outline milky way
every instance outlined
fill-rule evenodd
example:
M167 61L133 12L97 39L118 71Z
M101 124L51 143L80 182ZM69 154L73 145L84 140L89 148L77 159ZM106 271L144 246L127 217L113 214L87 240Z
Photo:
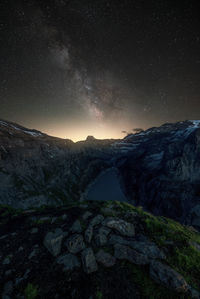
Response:
M164 123L187 119L198 119L200 114L200 87L199 83L200 49L200 24L196 1L182 1L178 3L171 4L167 1L135 1L131 0L117 1L76 0L72 1L63 0L49 1L4 1L0 3L3 14L0 24L0 40L1 44L0 53L1 64L0 75L0 118L18 122L26 126L42 130L53 135L70 138L75 140L84 138L88 135L93 135L99 138L112 137L116 138L124 136L122 131L129 132L134 128L146 128Z

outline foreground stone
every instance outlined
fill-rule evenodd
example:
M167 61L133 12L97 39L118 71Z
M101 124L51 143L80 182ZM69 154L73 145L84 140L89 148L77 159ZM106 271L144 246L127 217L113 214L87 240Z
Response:
M83 250L82 255L82 262L84 271L88 274L89 274L98 270L98 268L94 254L92 248L87 248Z
M69 238L67 239L66 243L65 243L69 251L70 252L75 254L79 252L85 248L86 247L83 239L83 236L79 234L75 234L73 235Z
M149 263L149 261L148 257L142 254L141 254L127 246L119 244L115 244L117 245L114 245L115 252L114 253L115 258L129 261L130 262L139 265L144 265Z
M62 241L64 237L68 233L64 233L61 229L57 229L53 232L51 232L47 233L43 242L44 245L53 256L56 256L60 254L61 249Z
M74 233L81 233L82 231L82 229L81 224L79 220L76 220L73 224L71 228L70 229L71 232Z
M102 223L106 226L112 229L114 229L118 231L121 235L131 237L135 235L135 229L133 224L131 223L129 223L121 219L110 217L109 217Z
M181 275L171 268L169 266L165 265L158 261L152 261L150 264L150 277L158 283L164 285L164 286L175 290L179 292L187 292L189 287L187 283Z
M134 249L140 253L147 256L150 259L157 259L155 258L161 259L165 259L166 257L164 253L159 249L155 243L147 241L140 241L128 240L120 236L113 234L110 236L109 243L111 245L113 245L117 243L122 245L126 245Z
M110 267L114 265L116 261L116 258L114 257L110 254L101 249L101 251L100 249L96 255L96 258L97 262L101 263L102 265L106 267Z
M145 255L149 258L154 259L165 259L166 257L164 253L152 242L133 241L132 241L130 243L131 248L132 248L141 253Z
M192 299L200 299L200 292L198 292L198 291L194 289L189 286L189 287L188 293Z
M105 227L101 227L95 237L95 239L97 246L104 246L107 242L108 241L107 237L111 230Z
M82 219L85 220L86 220L92 216L92 213L90 211L86 211L82 216Z
M66 254L61 256L56 259L57 263L60 264L64 264L64 269L62 270L66 271L69 271L75 269L73 268L78 268L80 267L80 263L78 259L75 255L68 253L70 254Z
M91 220L90 225L93 226L99 225L104 219L104 217L103 216L99 214L99 215L96 216Z
M85 239L87 243L90 243L92 239L93 235L93 226L91 225L89 225L85 232Z

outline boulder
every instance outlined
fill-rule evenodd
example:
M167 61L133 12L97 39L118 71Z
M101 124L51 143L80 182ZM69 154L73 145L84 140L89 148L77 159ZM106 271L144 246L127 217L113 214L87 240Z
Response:
M56 256L60 254L62 242L63 238L65 237L67 233L64 233L61 229L57 229L53 232L49 232L47 233L43 242L44 245L53 256Z
M91 225L89 225L85 232L85 239L87 243L90 243L92 239L93 235L93 226Z
M3 260L2 264L5 265L6 265L10 264L11 260L9 256L8 256Z
M130 243L132 243L128 240L120 236L115 234L111 234L108 242L110 245L121 244L130 246Z
M148 258L153 259L165 259L166 257L164 253L159 249L155 243L151 242L135 241L131 241L130 244L131 248L132 248L141 253L147 256Z
M86 247L84 241L83 236L80 234L75 234L73 235L69 238L67 240L65 244L67 247L69 252L75 254L79 252L85 248Z
M100 226L98 233L100 234L104 234L102 235L108 236L108 235L111 231L112 230L106 227L102 226L101 228Z
M62 216L62 220L67 221L68 217L68 215L67 214L63 214Z
M127 213L123 216L128 220L134 220L138 215L139 214L135 211L130 211L126 212Z
M198 292L198 291L194 289L189 286L189 288L188 292L189 296L193 299L200 299L200 292Z
M35 249L29 254L28 259L31 259L37 255L38 250Z
M95 237L95 239L96 245L100 247L100 246L104 246L107 242L107 237L105 235L101 234L97 234Z
M115 216L117 214L115 210L112 208L109 207L105 207L101 209L101 211L104 215L109 216Z
M117 245L114 245L115 252L114 253L115 258L129 261L130 262L139 265L144 265L149 263L149 261L148 257L142 254L141 254L127 246L119 244L115 244Z
M69 271L75 269L73 268L78 268L80 267L80 263L78 259L75 255L69 253L58 257L56 260L57 263L59 264L63 264L64 266L63 270L65 271Z
M150 264L150 275L152 279L158 283L163 285L168 288L173 289L179 292L187 292L189 287L187 283L183 277L181 275L171 268L169 266L165 265L158 261L152 261Z
M96 261L95 256L93 252L92 248L87 248L83 250L82 255L82 260L83 268L85 273L89 274L98 270L98 267Z
M108 241L107 236L110 232L111 230L105 227L101 227L95 237L95 239L97 246L104 246L107 242Z
M120 236L113 234L110 237L109 242L107 242L111 245L119 244L126 245L132 248L138 252L146 256L150 259L162 259L166 258L165 254L159 249L155 243L147 241L142 241L128 240Z
M82 229L81 224L79 220L76 220L73 224L71 228L70 229L71 232L74 233L81 233L82 231Z
M105 219L104 218L103 216L99 214L99 215L96 216L91 220L90 225L93 226L99 225L101 223L103 223L101 222Z
M104 220L103 224L104 225L119 232L121 235L131 237L135 235L135 228L133 224L125 221L121 219L117 218L110 217Z
M88 220L88 217L89 219L92 215L92 213L88 211L86 211L82 216L83 221L84 220Z
M116 261L116 258L114 257L110 254L101 249L101 251L100 249L96 255L96 258L97 262L101 263L102 265L106 267L110 267L114 265Z

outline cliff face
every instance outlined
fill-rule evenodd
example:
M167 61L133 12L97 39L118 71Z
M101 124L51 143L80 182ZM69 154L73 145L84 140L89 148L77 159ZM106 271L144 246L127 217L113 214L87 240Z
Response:
M174 124L168 124L136 134L128 136L122 140L100 140L90 137L84 142L73 143L72 141L52 137L37 131L24 128L16 124L0 121L0 203L22 208L46 204L57 205L67 201L72 201L81 199L93 199L100 200L100 198L95 198L95 194L100 194L100 190L105 189L101 199L107 199L106 190L110 198L115 195L114 189L120 190L122 199L144 207L157 215L165 215L200 229L200 121L187 121ZM115 177L107 174L114 173ZM107 187L103 188L105 181Z
M200 205L200 132L199 121L188 121L180 123L163 125L159 128L154 128L137 135L128 137L118 146L124 151L125 161L120 165L120 159L118 163L125 188L127 196L130 200L135 202L135 204L144 206L147 209L158 215L163 215L174 218L184 223L189 223L200 228L200 215L199 211Z
M10 205L16 208L24 208L46 204L54 205L60 204L64 201L74 200L78 200L82 191L89 182L94 179L99 172L109 164L109 160L107 147L114 141L110 140L101 141L97 139L95 144L93 139L75 144L71 141L53 137L34 130L30 130L9 122L0 121L0 203Z

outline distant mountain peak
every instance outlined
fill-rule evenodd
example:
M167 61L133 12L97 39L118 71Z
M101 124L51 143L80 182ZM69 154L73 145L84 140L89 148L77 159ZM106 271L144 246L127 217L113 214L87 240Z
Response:
M37 137L42 136L47 134L44 134L37 130L33 129L28 129L22 126L15 123L3 120L0 120L0 127L3 127L8 129L11 135L13 135L11 131L15 130L13 131L24 134L31 135L33 137Z
M90 135L88 135L86 139L86 141L95 141L96 139L94 136Z

